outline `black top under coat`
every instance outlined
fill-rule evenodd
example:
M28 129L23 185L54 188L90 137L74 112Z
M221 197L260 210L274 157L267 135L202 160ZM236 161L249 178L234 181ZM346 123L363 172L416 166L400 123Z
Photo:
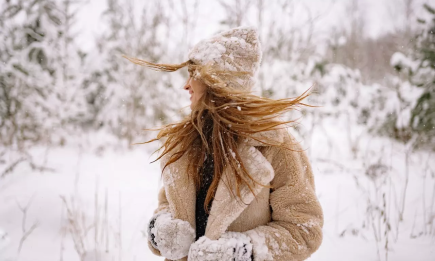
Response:
M209 215L205 210L204 205L208 191L210 187L213 180L214 174L214 164L213 153L208 153L203 163L201 174L202 174L201 181L201 185L198 192L197 192L195 213L196 221L196 240L205 235L205 231ZM212 147L212 137L213 123L211 118L207 118L204 127L203 132L207 139L208 144L210 149ZM208 210L210 210L213 201L212 199L208 205Z
M208 155L204 163L202 174L203 175L202 180L201 186L197 194L196 201L196 211L195 215L196 219L196 240L205 235L205 231L209 215L205 210L204 205L208 191L212 182L214 174L214 163L212 155ZM208 209L210 210L212 204L212 200L208 205Z

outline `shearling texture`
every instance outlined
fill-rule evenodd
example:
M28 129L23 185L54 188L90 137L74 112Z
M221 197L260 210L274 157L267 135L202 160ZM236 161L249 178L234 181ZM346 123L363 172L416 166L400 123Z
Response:
M155 218L154 227L150 231L154 236L154 240L157 248L163 256L172 259L178 259L182 258L187 255L191 244L195 241L195 232L188 222L183 220L177 219L173 219L170 213L157 214L159 215Z
M165 191L164 187L162 188L161 188L158 194L158 207L154 212L154 214L151 220L160 214L166 213L170 213L169 204L166 198ZM148 234L148 245L151 251L156 255L161 256L161 254L159 250L153 246L153 245L150 240L150 234ZM148 223L148 227L149 229L149 225ZM150 233L150 232L151 231L147 232Z
M254 253L255 261L266 260L304 260L317 250L321 243L322 239L323 213L315 192L315 186L313 177L311 167L305 154L299 145L287 135L284 142L292 147L293 151L289 151L281 149L272 149L271 161L275 171L275 176L271 184L273 187L270 194L270 205L272 209L272 220L266 224L253 229L246 232L252 239L254 246Z
M191 247L189 251L188 260L191 261L219 261L223 260L242 261L251 261L252 248L251 239L243 233L235 232L226 232L217 240L212 240L204 236L198 239Z
M323 213L315 192L314 180L310 164L300 145L295 141L285 129L272 131L255 134L255 139L266 140L275 144L284 144L292 150L266 145L254 139L247 139L239 149L242 159L253 178L262 183L272 185L271 189L258 186L254 186L255 198L251 193L247 193L248 187L242 187L242 200L237 200L231 197L223 181L219 183L214 201L211 208L209 220L206 229L206 237L212 240L218 240L227 231L242 232L249 236L253 245L254 261L268 260L285 261L304 260L319 248L322 241ZM195 230L195 188L193 182L187 178L187 159L183 157L163 172L163 179L164 187L159 194L159 205L158 210L162 211L168 209L174 216L190 223ZM224 169L227 178L231 177L230 169ZM150 249L159 256L159 252L150 245ZM186 256L179 260L187 260Z
M273 177L274 172L271 165L261 153L254 147L243 144L239 146L238 151L245 167L252 177L255 180L260 183L258 184L251 182L251 186L254 193L253 195L247 185L241 187L240 192L242 200L234 200L231 194L236 194L235 188L232 193L225 184L229 184L233 189L235 186L234 175L229 167L223 173L223 177L220 181L214 198L207 225L205 235L211 239L217 239L226 231L228 227L244 210L254 199L254 194L258 194L263 188L260 184L264 184L268 184Z

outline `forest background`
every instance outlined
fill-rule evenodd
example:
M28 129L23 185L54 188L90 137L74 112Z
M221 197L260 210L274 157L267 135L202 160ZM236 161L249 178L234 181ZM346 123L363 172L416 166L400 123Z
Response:
M161 260L147 250L145 228L157 203L157 190L161 186L159 165L150 163L159 144L132 145L154 138L157 132L143 130L179 120L190 113L188 96L182 88L187 78L187 71L168 73L155 72L133 64L122 58L122 53L156 62L175 63L185 61L189 49L200 40L220 31L242 25L256 26L259 30L263 56L255 93L273 98L295 97L315 85L307 103L320 107L303 109L284 115L288 119L299 119L290 131L301 141L313 165L318 196L325 213L324 244L309 260L433 260L435 230L435 2L420 0L347 1L233 0L204 1L194 0L105 1L75 0L3 0L0 4L0 261L30 260Z

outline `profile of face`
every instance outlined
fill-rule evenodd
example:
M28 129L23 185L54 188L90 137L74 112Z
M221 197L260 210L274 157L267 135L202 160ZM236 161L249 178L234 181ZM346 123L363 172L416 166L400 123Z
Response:
M198 79L196 79L193 77L189 77L184 87L185 90L189 91L191 104L190 103L190 108L193 109L197 104L200 99L204 94L206 90L206 86L203 82Z

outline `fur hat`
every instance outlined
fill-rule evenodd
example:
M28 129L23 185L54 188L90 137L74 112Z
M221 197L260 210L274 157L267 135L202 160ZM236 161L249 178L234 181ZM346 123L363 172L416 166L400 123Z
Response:
M189 60L180 64L157 64L134 58L123 55L133 63L152 68L153 69L163 71L175 71L183 67L188 66L190 71L194 77L198 77L204 79L209 85L213 85L230 88L243 91L251 91L255 83L255 79L262 57L261 46L256 29L252 27L238 27L217 34L196 44L190 51L188 55Z

